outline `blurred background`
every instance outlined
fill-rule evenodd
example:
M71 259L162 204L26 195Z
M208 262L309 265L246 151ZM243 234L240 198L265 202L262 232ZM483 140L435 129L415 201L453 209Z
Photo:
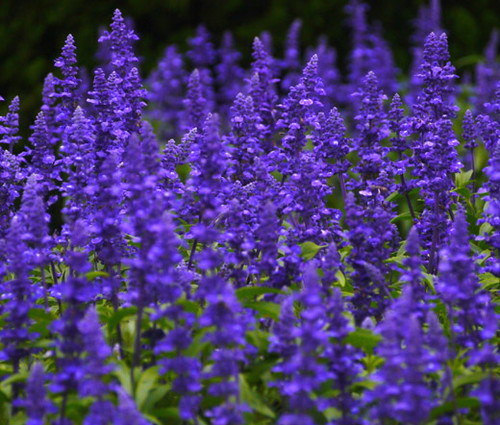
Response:
M41 103L41 89L45 75L54 70L53 61L58 56L68 32L75 37L79 65L91 70L97 63L95 56L99 32L110 24L114 9L119 7L125 17L132 18L134 28L140 38L137 44L137 53L141 58L141 73L145 78L156 65L167 44L177 43L182 51L186 51L186 39L193 35L198 24L204 23L212 34L217 45L225 30L232 30L238 49L243 53L243 65L249 64L252 39L266 29L273 37L274 55L281 56L287 31L294 18L301 18L303 23L300 38L303 53L307 47L316 44L319 35L324 34L337 50L339 68L345 71L346 60L351 44L345 9L347 0L225 0L217 2L210 0L96 0L43 0L27 2L2 0L0 10L0 94L7 101L0 105L0 113L4 115L9 101L17 94L21 99L21 129L25 136ZM500 0L449 0L441 2L442 25L448 34L452 60L460 75L472 69L481 58L493 28L500 25ZM380 22L385 37L393 52L396 64L405 74L411 62L411 38L419 7L426 2L415 0L386 1L373 0L367 2L370 6L367 17L370 22Z

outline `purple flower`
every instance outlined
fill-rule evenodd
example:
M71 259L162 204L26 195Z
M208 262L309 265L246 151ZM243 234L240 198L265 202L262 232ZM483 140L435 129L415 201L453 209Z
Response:
M176 45L171 45L166 48L164 55L159 62L157 68L152 72L147 81L150 90L148 97L150 105L148 115L160 125L159 133L162 137L167 139L177 136L181 128L184 90L184 82L187 78L182 56L177 50Z
M45 415L53 410L54 405L48 400L44 383L45 380L44 371L42 364L37 362L32 367L26 386L26 398L22 401L22 405L24 406L28 420L25 425L43 425L44 421Z
M0 144L5 144L8 148L9 152L12 153L15 145L19 142L21 138L18 134L19 130L19 106L20 102L18 96L14 97L9 106L9 111L5 117L0 117Z
M285 92L293 85L297 84L300 77L301 65L300 45L299 40L300 32L302 25L302 21L299 19L295 19L290 26L288 32L284 49L284 59L282 60L281 67L284 77L281 82L281 87Z

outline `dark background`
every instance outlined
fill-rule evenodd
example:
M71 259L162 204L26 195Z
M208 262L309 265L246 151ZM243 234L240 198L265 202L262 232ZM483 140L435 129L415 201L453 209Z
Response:
M140 37L136 50L142 61L141 70L143 76L147 76L158 60L167 44L176 43L185 51L187 37L192 36L197 25L204 22L217 42L225 29L232 30L239 48L244 54L244 63L248 62L252 38L263 30L267 30L273 35L275 54L280 55L288 26L295 17L303 19L301 42L303 48L315 44L319 34L326 34L331 44L337 48L341 68L345 68L345 59L350 47L350 41L344 9L347 0L136 0L112 1L68 0L64 1L44 0L34 2L1 0L0 11L0 93L7 101L0 108L1 114L5 113L8 103L17 93L21 98L21 127L26 131L41 104L41 87L46 74L54 70L53 61L57 57L68 33L75 36L79 65L92 69L96 64L94 56L100 27L109 26L114 9L119 7L124 16L133 18L135 29ZM452 59L460 74L469 69L478 61L493 28L500 25L500 0L450 0L442 2L442 23L449 36ZM370 6L368 17L370 22L381 21L385 36L392 48L397 65L405 72L410 62L410 38L419 5L425 2L415 0L383 1L366 1Z

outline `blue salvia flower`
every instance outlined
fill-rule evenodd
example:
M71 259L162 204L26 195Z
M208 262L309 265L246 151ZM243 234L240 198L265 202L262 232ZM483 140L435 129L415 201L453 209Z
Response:
M300 77L302 64L300 50L300 44L299 40L302 23L301 19L295 19L290 26L286 39L286 42L284 48L284 58L281 63L282 74L285 75L281 81L281 87L284 92L288 91L290 87L296 84Z
M139 411L133 399L125 391L122 387L118 386L116 390L118 394L118 405L115 410L112 423L115 425L151 425L151 423L144 418Z
M428 420L431 408L435 405L433 394L426 381L425 376L429 372L427 348L425 344L425 337L422 331L421 324L416 316L410 314L405 322L398 317L398 308L396 304L394 310L391 310L380 327L380 331L384 339L377 348L377 354L383 357L385 361L380 370L376 374L374 379L380 383L376 388L365 396L365 402L376 402L371 407L370 411L371 423L384 424L392 419L401 423L419 425ZM405 336L402 340L400 336L403 327Z
M113 367L105 362L111 355L111 348L108 346L103 337L98 317L94 307L89 307L83 318L78 324L78 329L81 335L83 346L85 353L82 364L83 376L78 388L79 394L83 397L91 396L100 399L110 391L109 385L103 382L103 378L112 371Z
M66 222L65 229L71 228L73 222L79 219L83 219L88 221L88 215L90 212L90 204L93 193L94 167L95 158L93 150L95 142L95 130L90 120L86 116L84 111L79 105L75 110L70 123L65 129L63 137L63 142L60 150L62 158L60 168L63 172L67 174L67 180L62 183L62 192L66 199L65 205L62 211L65 216Z
M428 308L427 302L429 301L423 282L423 274L421 268L423 264L421 258L419 241L418 237L418 233L415 227L412 227L408 235L406 243L406 251L409 256L403 262L404 268L401 275L400 280L404 282L412 288L412 295L415 301L411 311L417 314L419 319L424 319Z
M25 239L27 235L26 224L21 215L14 215L5 238L6 270L12 274L11 278L2 284L5 301L1 308L2 314L6 316L6 322L0 333L0 339L2 343L2 349L0 355L3 360L12 361L14 374L19 372L19 361L29 354L29 350L26 344L33 336L29 331L32 321L29 317L29 311L33 308L37 294L34 290L29 279L29 274L32 267L31 253L28 249L28 245Z
M325 97L323 101L328 108L332 108L338 105L342 105L346 103L346 96L340 73L337 67L337 53L335 49L329 45L326 36L321 36L318 41L318 45L315 50L318 57L318 75L324 81ZM312 52L306 56L311 57L313 53Z
M423 4L419 7L418 16L414 21L414 27L415 31L411 38L412 44L412 61L409 74L409 93L407 94L406 101L410 105L414 103L418 96L422 86L422 80L418 72L423 56L423 47L428 35L432 32L438 35L442 33L441 14L440 0L431 0L431 4L427 5Z
M454 134L451 121L455 116L457 108L452 102L453 82L456 77L454 73L454 68L449 61L447 38L444 33L439 36L432 33L426 39L422 63L419 69L419 75L422 79L424 86L414 106L414 117L411 124L413 132L418 136L413 146L414 154L412 164L414 168L413 174L419 179L415 183L419 188L424 201L424 210L419 219L417 226L420 236L420 242L428 259L428 272L436 273L438 263L437 252L446 240L451 223L447 216L451 205L451 196L450 192L453 187L453 173L458 172L462 165L458 159L456 147L459 143Z
M296 297L289 296L289 300L282 304L281 322L288 321L286 325L276 325L271 340L270 351L278 353L282 359L272 369L279 377L273 384L279 388L281 394L288 401L284 416L277 423L290 423L291 418L295 417L297 421L307 417L309 412L322 409L313 395L326 382L333 378L326 363L318 360L328 353L329 334L326 328L327 322L325 307L321 294L321 290L315 264L308 262L303 275L303 287L301 293ZM293 303L294 299L300 303L302 307L298 326L294 326L296 320L294 320ZM286 331L290 332L289 336L285 336Z
M21 138L18 134L19 130L19 106L20 102L18 96L15 96L11 102L9 106L9 111L5 117L0 117L0 144L4 144L11 154L14 148Z
M15 211L15 200L19 197L21 188L21 183L24 178L24 174L21 167L21 158L12 154L7 150L0 148L0 241L4 238L7 232L11 220ZM5 255L5 249L0 246L0 260L3 260Z
M184 92L184 82L187 78L182 56L177 50L175 44L167 47L163 56L159 62L157 68L152 72L147 81L149 89L148 100L150 105L148 116L159 123L159 135L163 138L168 139L177 136L181 130L181 126Z
M51 72L45 77L42 93L42 102L41 111L44 115L51 142L49 144L55 145L58 143L60 135L60 130L58 127L56 118L57 112L57 95L56 91L57 87L57 80Z
M281 149L274 151L271 158L276 162L278 170L286 177L292 174L299 168L298 159L307 142L306 132L309 127L315 127L317 124L317 114L322 105L320 100L324 94L324 90L323 83L318 75L318 58L314 54L305 68L298 84L291 87L288 95L280 106L281 112L280 117L276 123L276 128L285 133L282 139L282 145Z
M201 129L208 112L208 109L206 97L206 91L200 79L200 73L198 69L195 69L191 74L188 81L186 99L183 101L185 110L184 124L184 128L188 130L195 127Z
M379 320L390 301L390 296L386 276L390 270L390 265L384 262L390 257L391 247L395 245L396 231L394 225L390 223L391 215L382 206L376 205L372 208L362 207L356 204L353 194L349 192L346 202L346 214L345 219L349 229L347 234L349 241L353 248L346 261L354 268L351 277L353 281L354 293L352 301L356 323L361 324L366 317L374 316Z
M263 202L259 208L258 219L254 233L257 240L257 247L260 253L260 258L254 260L256 272L264 276L272 276L278 265L278 242L280 233L281 225L276 213L276 207L270 198L265 202Z
M485 184L485 189L487 190L487 194L484 199L488 202L484 211L484 217L482 221L487 222L491 227L491 234L478 235L478 239L485 239L493 248L497 253L500 248L500 171L500 147L495 147L491 154L487 166L483 169L488 179ZM498 254L494 254L486 261L486 269L496 276L500 276L500 260Z
M261 122L260 116L255 111L253 98L250 96L246 96L239 92L231 108L231 132L227 138L227 142L232 145L230 153L231 157L231 177L238 180L243 184L247 184L251 182L255 179L255 173L253 165L256 158L262 155L263 151L260 144L260 139L261 133L258 126Z
M493 337L496 331L498 318L494 310L489 294L481 290L474 263L471 259L467 224L463 210L459 209L456 214L453 229L448 246L442 249L437 290L440 296L447 307L451 328L452 342L462 347L471 349L474 356L474 350L479 350L482 343Z
M222 111L225 115L233 102L236 96L243 89L243 79L244 73L242 68L238 64L242 55L234 47L234 40L231 32L226 31L223 36L221 47L218 50L218 63L215 67L216 76L215 80L218 85L217 98L217 102Z
M60 57L55 60L55 66L60 69L63 76L62 80L58 78L55 80L56 88L54 97L62 100L56 107L55 118L58 125L64 128L71 120L74 111L76 107L80 102L76 95L78 89L81 81L78 77L79 71L75 52L76 50L73 37L70 33L67 37Z
M325 177L330 177L335 174L338 176L344 202L347 195L346 188L346 180L348 176L347 172L350 167L350 163L346 158L350 150L350 140L346 135L346 129L341 115L337 108L333 107L327 115L322 112L319 113L317 119L318 125L313 132L314 136L313 141L314 146L313 151L317 158L324 162L325 172Z
M194 165L190 177L186 183L186 190L197 195L198 199L193 207L193 216L199 217L201 226L199 230L202 234L207 230L206 227L210 227L220 212L220 208L224 201L225 195L225 189L229 189L227 185L224 185L225 180L224 176L228 163L224 144L219 135L218 126L218 117L210 114L205 121L202 132L190 156L190 162Z
M84 305L95 298L95 289L88 281L84 275L92 269L88 259L89 253L87 248L88 242L88 230L83 220L78 220L73 223L70 235L71 247L65 254L65 261L70 270L68 278L59 287L61 301L64 302L64 310L59 319L52 322L49 329L59 337L53 343L57 351L55 363L58 372L54 374L50 388L52 392L61 394L62 400L59 410L61 424L65 422L67 414L66 410L68 397L77 390L86 373L82 357L85 347L81 333L78 327L84 316Z
M204 95L207 100L210 109L213 109L215 98L213 83L212 67L214 66L217 58L217 54L211 39L211 35L208 31L205 26L201 25L197 27L195 36L187 40L190 47L186 55L191 61L192 67L199 70L199 76L201 84L205 91Z
M106 42L109 47L109 55L108 59L110 63L104 65L110 65L110 68L118 74L120 78L124 79L132 68L137 66L138 60L134 53L133 45L139 38L125 21L119 9L114 10L111 26L111 31L104 31L99 38L99 44L105 44Z
M358 379L362 371L362 367L360 361L362 357L362 353L357 349L345 342L347 335L355 329L345 315L344 301L340 289L335 286L330 293L326 293L326 310L328 329L327 329L330 340L323 355L327 362L328 371L331 376L333 386L339 393L334 397L326 401L328 405L334 407L340 411L340 418L336 419L335 425L353 425L360 423L359 414L362 406L360 400L353 397L351 387Z
M360 176L359 182L351 181L349 185L358 191L367 204L381 204L388 193L393 193L393 175L392 164L387 157L388 150L381 143L389 134L387 118L383 108L383 103L387 98L379 88L376 75L371 71L363 78L363 84L359 91L354 94L360 98L358 114L354 118L356 122L357 135L353 140L353 148L361 159L352 169Z
M272 64L272 58L264 46L263 42L256 36L253 43L253 51L252 56L254 60L251 66L248 93L254 100L255 111L260 117L261 121L259 128L262 134L262 147L268 154L273 148L272 135L274 131L275 121L275 109L278 98L276 93L275 84L279 81L276 77Z
M100 173L97 177L91 190L94 194L90 212L92 243L98 258L109 272L112 267L118 265L125 254L126 249L123 235L121 230L123 218L121 204L123 200L123 187L121 183L121 173L118 167L116 155L111 154L106 158L102 164Z
M208 305L198 321L201 327L214 327L213 331L206 334L204 339L210 342L215 349L210 357L213 362L211 369L204 374L206 378L221 378L216 382L211 383L208 388L209 395L223 398L223 404L214 407L205 413L209 417L211 417L214 424L244 424L242 413L247 409L245 405L239 401L239 364L245 360L245 332L249 329L250 319L242 308L236 297L233 287L219 277L215 276L201 280L198 296L205 300Z
M482 381L481 382L478 388L472 391L471 395L476 397L480 401L481 405L480 410L482 419L484 424L499 425L500 423L500 380L491 374L490 376Z
M166 310L159 312L160 316L168 317L175 325L157 345L155 348L155 354L159 354L171 352L175 353L174 357L166 357L159 360L159 363L162 367L161 372L174 372L176 376L172 383L172 390L180 396L179 407L179 411L180 417L184 420L193 420L196 416L201 400L199 393L202 389L201 380L202 365L199 358L192 356L186 355L185 352L191 344L193 340L193 328L196 318L194 314L186 311L179 304L167 306Z
M476 91L474 101L474 109L476 113L485 113L485 105L493 100L494 95L500 74L500 68L496 62L497 57L499 38L499 34L497 29L493 29L488 43L484 52L484 62L481 62L476 65L475 73L476 81Z
M349 61L349 92L353 92L359 85L359 83L368 72L373 72L379 77L381 88L387 93L393 94L396 90L396 83L395 76L396 72L389 47L382 37L378 28L371 28L366 19L366 12L369 6L360 0L351 0L347 5L346 10L350 16L350 26L352 30L352 42L353 46ZM354 110L359 109L359 100L353 98L350 102Z
M33 131L32 136L29 138L32 148L27 148L27 151L31 156L30 172L38 174L42 179L42 196L49 197L47 201L49 205L55 202L56 198L49 194L56 189L55 180L59 178L59 174L56 164L56 158L54 150L54 140L50 134L45 120L45 116L43 112L38 113L35 123L32 127Z
M45 376L43 367L41 363L36 362L32 367L26 386L26 396L24 400L22 400L22 404L25 410L28 420L25 425L43 425L46 414L52 412L54 407L52 403L47 398L45 386Z

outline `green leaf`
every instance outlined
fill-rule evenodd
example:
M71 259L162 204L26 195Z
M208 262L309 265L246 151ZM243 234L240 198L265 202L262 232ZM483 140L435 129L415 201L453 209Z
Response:
M301 256L303 259L307 261L313 258L314 258L318 251L322 248L327 247L327 245L321 245L321 246L314 243L314 242L307 241L301 244L300 243L301 251Z
M275 418L275 414L264 402L258 393L251 389L246 380L243 374L240 374L239 377L240 395L242 402L248 404L252 409L261 414L267 416L271 418Z
M472 170L467 170L469 171L464 171L460 173L456 173L455 176L455 185L456 189L465 187L469 182L471 178L472 174Z
M280 305L275 303L269 302L259 301L261 302L250 302L244 303L244 307L252 309L260 313L261 317L267 317L271 318L276 321L279 321L280 309Z
M430 419L433 420L437 419L446 414L454 411L454 405L452 401L450 401L443 404L432 409L430 415ZM470 397L463 397L456 399L457 407L462 408L478 408L480 404L476 398Z
M109 273L108 273L104 271L93 271L86 273L86 277L89 281L93 280L98 277L109 277Z
M137 313L137 307L133 306L131 307L121 308L112 314L107 323L108 329L108 333L111 333L122 320L126 317L135 316Z
M156 387L151 390L144 401L142 407L142 411L146 413L152 413L155 405L157 403L167 394L170 389L170 385L164 384Z
M144 371L142 374L141 374L136 388L135 395L135 399L138 406L141 411L143 406L143 405L149 394L149 393L154 387L158 380L159 376L158 369L159 371L159 366L154 366Z
M482 372L478 372L470 374L456 377L458 378L453 379L453 388L456 389L462 386L466 385L475 384L480 382L485 379L489 376L488 373Z
M395 223L399 221L404 220L411 219L412 217L410 212L408 211L406 211L391 219L391 223Z
M361 348L366 352L371 354L376 345L383 339L380 335L376 334L370 330L362 328L357 328L354 332L350 332L345 339L345 342L357 348Z
M119 381L122 387L131 397L133 393L131 383L131 373L130 369L124 361L118 362L118 367L114 369L113 374Z
M252 299L257 296L267 294L285 294L285 292L275 288L259 286L245 286L247 287L242 287L236 290L236 295L239 301L243 302L246 300Z

